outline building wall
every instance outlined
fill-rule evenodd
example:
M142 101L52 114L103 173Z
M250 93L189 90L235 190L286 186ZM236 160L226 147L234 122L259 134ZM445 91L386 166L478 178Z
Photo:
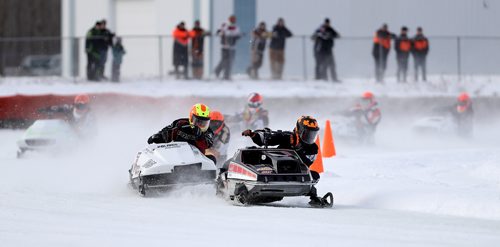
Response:
M500 21L500 2L492 0L319 0L257 0L257 21L267 21L269 29L275 23L278 17L283 17L289 27L295 35L310 35L321 23L325 17L330 17L333 25L343 37L361 37L365 39L341 39L336 42L335 54L340 77L349 77L353 76L370 77L374 74L371 54L371 38L376 29L383 23L388 23L391 30L397 32L401 25L408 25L412 36L417 26L422 26L427 36L500 36L500 30L497 26ZM97 19L107 18L111 31L116 31L118 35L168 35L179 21L184 20L190 29L194 16L194 7L199 5L202 25L214 33L234 10L234 0L65 0L61 1L76 1L75 35L82 37ZM124 76L155 76L161 71L165 76L172 68L172 42L169 38L159 42L152 37L136 37L132 39L124 39L124 45L128 52L124 59L122 72ZM461 41L463 68L471 73L494 73L500 64L495 58L500 56L500 42L471 39ZM312 43L308 37L296 37L288 41L287 48L285 74L301 77L305 71L311 79L313 67ZM429 72L440 74L456 73L457 65L457 41L453 38L433 38L431 42L431 52L429 56ZM206 75L219 61L219 45L218 40L206 43ZM389 74L394 73L394 53L392 50L389 60ZM266 54L261 74L268 74L268 59ZM84 71L86 60L85 56L80 56L80 72ZM247 35L239 42L248 44L251 36ZM213 16L210 16L210 5L213 1ZM208 54L211 49L215 50L212 57ZM84 54L81 46L80 54Z

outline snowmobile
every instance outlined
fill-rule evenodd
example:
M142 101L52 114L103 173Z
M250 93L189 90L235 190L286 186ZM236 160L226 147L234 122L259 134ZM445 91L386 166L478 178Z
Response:
M177 185L194 185L215 182L217 168L213 161L201 153L199 149L185 142L169 142L171 143L150 144L138 153L136 158L129 171L130 185L142 195L145 196L152 191L161 191Z
M19 148L17 152L17 157L22 158L26 151L49 151L56 152L61 149L77 143L78 137L72 126L67 121L60 119L41 119L35 121L25 132L22 137L17 143Z
M424 117L416 121L412 126L412 131L418 134L431 135L439 134L437 135L454 135L457 131L457 125L453 120L451 114L444 114L442 115L437 115Z
M361 138L357 128L357 122L355 118L354 117L350 117L339 115L334 117L331 124L332 128L332 132L334 133L336 138L339 139L343 140L349 143L358 143Z
M226 162L218 175L216 187L216 194L238 204L246 205L276 202L281 200L285 197L302 196L308 196L317 181L313 180L308 166L304 164L298 155L294 150L285 149L248 147L238 150L233 157ZM329 192L321 199L322 203L321 207L333 207L333 195Z

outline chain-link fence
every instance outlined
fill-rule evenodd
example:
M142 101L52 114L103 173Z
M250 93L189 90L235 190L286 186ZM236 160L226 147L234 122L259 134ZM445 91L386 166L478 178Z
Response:
M85 38L80 37L76 38L44 37L46 38L0 38L0 74L4 76L62 76L79 80L84 80L86 76L87 57L85 53ZM500 37L437 37L429 37L430 51L427 60L427 70L429 75L451 75L460 77L464 75L500 75ZM173 38L169 36L121 36L126 51L121 68L122 78L126 80L144 79L165 80L173 77ZM374 77L374 61L371 54L372 48L372 37L343 37L335 41L334 54L340 79L347 78L357 78L368 79ZM288 39L286 43L284 79L295 80L306 80L314 78L314 69L313 42L309 36L295 36ZM207 37L204 48L205 52L204 73L205 78L213 77L213 70L220 58L220 46L218 37ZM259 73L262 79L270 78L269 52L266 50L263 64ZM396 63L395 52L392 48L388 60L387 76L393 76L396 72ZM112 54L108 52L105 75L109 76L111 70ZM250 53L250 47L249 36L244 36L239 42L248 42L248 50L242 51L237 51L236 56L244 52ZM245 68L234 68L234 73L245 74ZM413 60L410 58L409 75L413 74Z

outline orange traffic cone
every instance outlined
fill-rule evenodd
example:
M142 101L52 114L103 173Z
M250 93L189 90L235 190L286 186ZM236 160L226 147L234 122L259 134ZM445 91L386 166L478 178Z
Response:
M324 136L323 145L323 149L322 149L324 157L328 158L336 155L336 151L334 143L333 134L332 135L331 125L329 120L327 120L326 123Z
M320 173L324 172L323 165L321 149L320 141L320 137L318 135L318 137L316 140L316 144L318 147L318 153L315 160L311 166L310 165L310 170L316 171L316 172Z

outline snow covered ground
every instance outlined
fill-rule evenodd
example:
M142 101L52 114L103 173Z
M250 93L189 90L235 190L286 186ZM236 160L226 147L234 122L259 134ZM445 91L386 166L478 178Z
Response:
M246 96L250 93L256 91L268 97L299 97L303 98L335 96L357 96L369 89L379 96L401 97L410 96L455 96L464 90L475 96L495 96L500 95L500 76L464 76L460 83L455 76L429 76L429 82L421 82L397 83L394 78L388 78L386 84L376 84L373 79L361 78L353 78L344 80L341 84L322 81L310 81L294 80L276 81L268 80L254 81L246 79L238 79L230 82L213 80L209 81L178 81L166 79L161 82L157 79L126 80L119 84L107 82L98 83L59 78L38 78L34 77L18 78L8 78L0 79L0 96L19 94L37 94L50 93L69 94L82 92L116 92L152 96L194 96L215 97L219 96L234 97ZM234 78L246 78L246 76L237 76Z
M127 187L128 176L127 171L137 152L145 143L146 138L164 124L143 119L108 118L100 122L99 135L88 143L82 143L67 153L50 154L32 154L23 159L16 159L16 142L23 130L0 130L0 167L3 175L0 181L0 246L135 246L139 245L206 246L230 245L245 246L497 246L500 241L500 152L498 123L484 121L478 122L474 139L466 141L449 138L424 138L412 135L402 122L385 117L378 131L376 147L356 147L337 140L337 157L325 160L325 169L318 187L319 193L334 192L336 206L332 209L314 209L307 206L308 198L291 198L266 206L239 207L217 198L211 185L181 188L161 197L143 198ZM370 86L394 97L409 95L455 95L455 89L420 91L388 82L386 86L350 81L338 86L323 82L259 82L255 88L247 81L215 83L211 82L127 82L121 85L55 82L48 85L41 82L4 81L0 86L2 95L48 93L101 92L105 91L162 96L172 94L177 96L201 94L199 90L209 90L219 96L246 96L248 90L263 90L271 97L280 98L292 108L306 101L298 102L282 97L298 95L301 90L334 96L338 94L356 95ZM273 126L286 127L295 116L281 116L275 111L272 115ZM493 96L500 86L484 81L481 96ZM180 91L167 91L174 85ZM468 84L469 89L481 86ZM162 121L174 116L162 116Z

